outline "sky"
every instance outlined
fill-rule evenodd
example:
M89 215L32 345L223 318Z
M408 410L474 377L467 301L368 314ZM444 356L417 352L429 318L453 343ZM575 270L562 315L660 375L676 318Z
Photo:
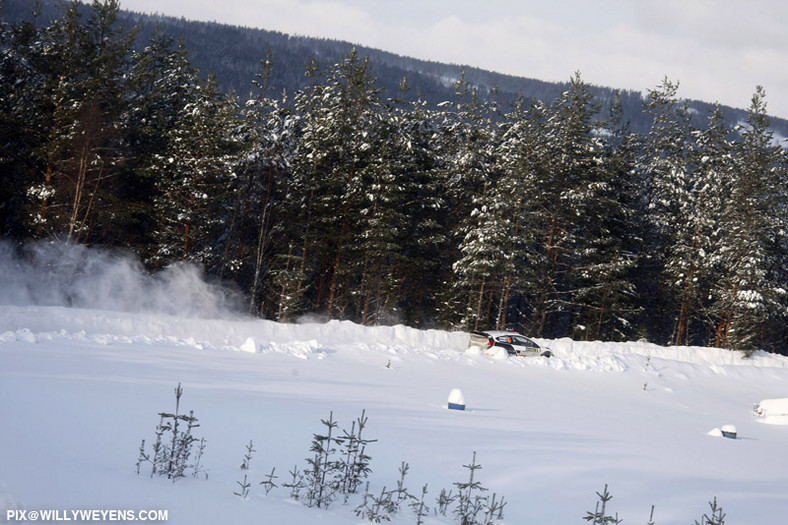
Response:
M765 87L768 114L788 119L788 2L777 0L546 0L170 0L121 0L122 9L273 30L295 35L335 39L421 59L472 66L502 73L548 81L565 81L578 71L586 82L597 85L641 91L655 88L665 78L679 83L679 96L747 109L757 85Z

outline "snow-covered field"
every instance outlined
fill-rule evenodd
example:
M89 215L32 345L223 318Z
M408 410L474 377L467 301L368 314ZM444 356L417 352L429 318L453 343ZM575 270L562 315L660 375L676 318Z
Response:
M8 510L163 509L172 524L336 524L363 523L353 512L361 497L335 502L327 509L309 508L290 499L288 490L280 486L266 495L261 483L274 466L281 486L294 466L305 467L313 437L331 412L342 430L366 410L371 459L370 492L395 486L401 462L410 464L405 486L417 496L428 483L427 504L433 507L440 491L466 479L474 451L481 467L476 479L507 501L502 523L580 524L606 483L614 496L607 509L630 523L647 523L652 504L656 524L690 524L709 511L709 502L716 497L730 525L781 525L788 522L788 430L784 398L788 397L788 358L763 354L744 361L738 353L704 348L665 348L643 343L583 343L567 340L541 341L554 351L552 359L487 356L466 348L468 334L394 327L363 327L347 322L284 324L241 318L211 319L109 309L0 304L0 521L21 516ZM207 444L202 462L209 476L172 481L134 472L141 440L152 441L160 412L174 410L174 388L183 386L182 410L193 410ZM461 389L467 410L447 410L447 397L454 388ZM245 473L253 485L246 501L233 494ZM250 439L256 450L248 472L239 468ZM416 515L407 508L393 518L393 523L416 523ZM720 437L723 425L736 425L737 439ZM454 523L449 517L431 516L427 524ZM764 412L754 415L753 405L764 400Z

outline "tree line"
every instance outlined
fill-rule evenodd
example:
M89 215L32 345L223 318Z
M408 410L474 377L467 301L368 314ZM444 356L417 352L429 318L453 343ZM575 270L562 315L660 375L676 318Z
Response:
M664 79L643 97L644 110L653 123L647 133L631 132L618 103L605 115L578 72L572 76L565 92L550 102L521 97L515 104L498 104L494 96L481 99L471 82L458 78L453 100L436 103L411 92L404 77L397 96L383 98L368 60L352 50L338 63L321 66L315 59L305 66L306 87L290 94L270 84L276 57L264 52L247 96L221 92L214 77L203 78L189 60L189 51L172 37L157 31L142 49L134 48L135 30L117 23L118 0L94 0L87 10L76 1L64 3L62 16L48 23L22 22L0 26L0 226L4 237L18 240L55 238L80 243L123 248L137 253L151 271L182 261L198 262L213 277L235 282L248 296L251 313L284 322L312 312L367 324L390 323L463 329L515 328L533 336L613 340L644 338L663 344L698 344L740 349L788 352L786 151L770 130L764 89L756 87L745 122L728 127L720 107L706 115L707 126L696 127L674 81Z

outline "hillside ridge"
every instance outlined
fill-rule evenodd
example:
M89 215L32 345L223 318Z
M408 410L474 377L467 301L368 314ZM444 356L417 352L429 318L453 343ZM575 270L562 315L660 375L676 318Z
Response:
M224 91L237 93L242 99L252 88L252 81L259 70L259 64L270 48L274 65L270 84L277 90L293 93L306 86L308 80L304 73L309 62L314 58L322 68L338 63L354 47L360 56L368 56L374 73L385 98L398 96L402 79L406 77L412 99L419 97L434 105L454 98L454 83L464 74L464 80L478 89L480 98L485 99L495 95L502 104L512 103L521 95L526 98L546 102L554 100L567 88L572 71L566 71L567 82L552 82L500 73L469 65L441 63L409 57L344 41L293 35L271 30L211 22L197 21L158 14L148 14L124 10L121 2L120 23L128 27L138 26L137 46L143 47L157 28L176 38L182 38L193 64L205 75L213 73ZM617 92L621 98L625 118L630 121L632 131L642 133L648 130L652 120L642 112L642 101L645 93L605 86L590 85L591 92L601 105L600 115L605 116ZM5 0L2 16L7 21L32 20L29 3L24 0ZM693 125L705 129L707 117L716 105L712 102L685 99L695 118ZM57 18L60 13L57 0L42 0L38 23ZM720 104L728 124L734 125L746 119L746 110ZM782 137L788 137L788 120L771 116L771 128ZM663 79L653 78L651 83L655 86ZM750 101L741 100L742 107Z

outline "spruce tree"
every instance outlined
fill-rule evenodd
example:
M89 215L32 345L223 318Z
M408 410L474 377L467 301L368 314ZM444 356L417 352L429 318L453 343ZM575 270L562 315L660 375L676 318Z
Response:
M720 240L719 255L725 271L713 289L714 303L712 310L715 326L715 346L750 350L761 348L775 348L784 334L773 326L784 324L786 300L784 263L786 255L786 187L785 151L773 142L773 135L769 127L764 90L759 86L752 98L747 120L740 133L740 139L734 145L734 178L721 227L725 234Z
M320 127L316 111L324 89L323 74L314 58L307 66L305 74L309 79L309 86L295 93L294 102L298 123L292 154L292 168L287 191L288 206L284 210L284 236L288 240L286 249L276 254L278 261L275 277L278 297L276 319L286 319L295 313L315 307L314 292L315 261L321 250L317 228L318 181L322 173L322 148L318 132Z
M128 149L123 180L119 188L119 197L127 203L126 212L118 216L118 226L123 228L125 237L123 242L134 249L147 262L156 262L156 247L153 224L155 215L154 204L160 174L158 160L164 155L184 104L195 98L198 82L196 69L191 65L183 42L176 43L172 37L161 32L157 29L143 49L132 56L133 64L129 80L129 109L125 116L124 141Z
M406 201L408 192L407 167L402 166L402 158L407 152L409 138L403 135L400 125L401 121L389 103L375 106L366 121L366 146L370 152L367 163L360 171L360 181L365 194L359 203L358 216L348 251L350 272L354 275L352 279L353 293L355 297L353 317L363 324L374 324L399 320L400 292L403 282L401 270L404 261L402 245L407 231Z
M29 227L31 220L26 201L37 196L26 194L35 185L42 163L36 153L47 137L47 117L42 106L42 94L46 77L38 65L47 46L44 30L30 23L22 22L15 26L4 23L0 23L0 47L3 51L0 55L0 234L22 237L32 234Z
M516 326L528 330L529 311L531 302L536 293L535 265L537 261L532 255L536 242L535 229L531 227L531 210L537 185L535 179L536 171L535 166L537 153L543 145L539 130L540 124L541 106L534 104L526 108L526 101L521 97L510 112L505 114L501 127L501 143L498 148L497 169L501 175L494 188L494 199L501 203L500 216L505 228L501 255L502 275L499 286L495 327L499 329Z
M407 83L402 79L399 99L391 102L391 108L387 117L392 134L390 142L389 156L396 183L400 189L398 200L398 219L404 221L403 231L399 231L396 266L396 274L399 278L399 302L404 322L410 326L418 326L433 321L437 311L441 284L451 270L449 260L451 251L450 232L451 218L448 201L445 192L445 171L441 169L435 130L434 112L428 109L427 101L419 98L411 102L406 101Z
M600 139L594 180L589 182L586 197L588 201L587 214L580 228L583 233L582 248L574 255L573 272L575 284L571 296L573 311L573 337L592 340L625 340L635 335L633 328L637 326L640 310L634 279L637 262L637 237L632 236L633 223L638 221L636 190L631 174L634 166L638 139L630 130L628 122L624 122L619 98L616 97L607 120L600 122L598 132Z

